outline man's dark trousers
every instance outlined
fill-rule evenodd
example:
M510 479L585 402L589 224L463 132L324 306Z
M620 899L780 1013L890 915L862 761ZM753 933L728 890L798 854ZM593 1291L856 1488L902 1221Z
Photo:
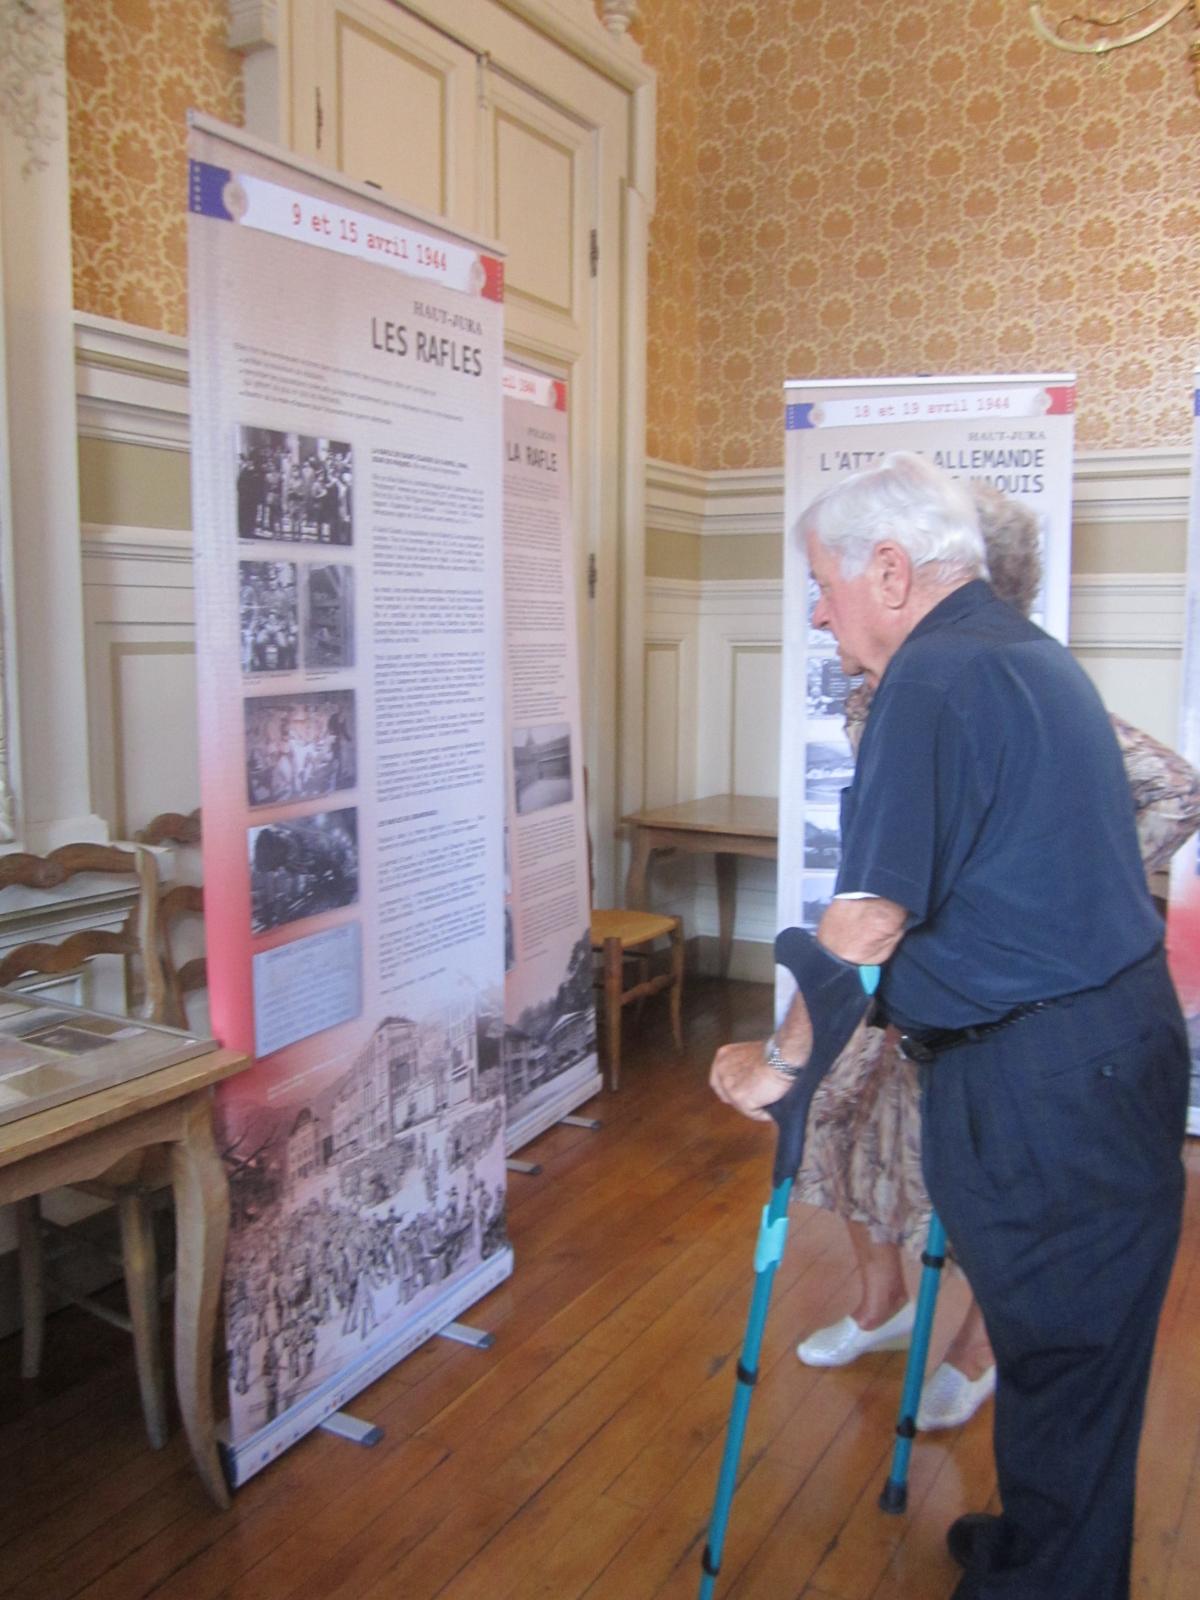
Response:
M956 1591L956 1600L1123 1600L1129 1595L1137 1450L1157 1324L1179 1236L1183 1183L1182 1157L1189 1067L1186 1033L1161 951L1096 990L1066 999L939 1057L924 1071L924 1163L930 1193L984 1314L998 1364L994 1442L1004 1515Z

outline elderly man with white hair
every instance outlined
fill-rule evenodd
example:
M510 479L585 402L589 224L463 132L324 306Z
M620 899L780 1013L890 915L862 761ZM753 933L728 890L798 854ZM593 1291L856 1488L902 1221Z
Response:
M817 931L814 960L834 968L882 964L881 1017L898 1027L923 1079L923 1158L928 1188L982 1309L997 1361L995 1448L1003 1514L961 1517L949 1532L950 1553L966 1568L954 1600L1127 1600L1137 1451L1157 1321L1179 1236L1189 1048L1140 861L1130 792L1110 722L1089 680L1063 647L992 594L971 494L921 457L897 454L827 492L804 512L798 527L820 595L812 622L832 629L845 660L860 663L876 692L842 813L843 855L835 897ZM721 1099L756 1119L786 1094L820 1039L821 1016L810 1017L802 988L769 1046L737 1043L718 1051L710 1080Z

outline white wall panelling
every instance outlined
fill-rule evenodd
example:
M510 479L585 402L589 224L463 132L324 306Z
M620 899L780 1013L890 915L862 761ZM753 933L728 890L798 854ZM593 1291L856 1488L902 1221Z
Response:
M680 659L682 640L647 642L645 664L645 703L661 710L652 727L647 721L643 763L644 779L644 804L655 807L673 804L679 792L679 741Z
M646 462L647 527L703 535L781 533L783 526L784 485L782 468L735 469L707 471L650 458ZM1077 529L1100 524L1127 523L1186 522L1190 479L1190 453L1181 448L1076 453L1074 474L1073 519Z
M119 837L128 837L163 810L189 811L198 803L199 783L196 738L194 633L191 535L175 530L85 526L83 530L84 608L93 802Z

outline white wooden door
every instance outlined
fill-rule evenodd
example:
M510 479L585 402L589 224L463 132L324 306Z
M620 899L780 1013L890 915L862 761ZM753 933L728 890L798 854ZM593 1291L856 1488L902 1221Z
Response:
M623 473L642 474L622 431L623 241L631 152L631 97L627 87L517 13L524 9L486 0L293 0L290 16L290 123L294 147L358 180L378 183L391 198L499 242L506 251L505 335L510 354L566 378L570 386L572 463L586 734L598 898L617 891L615 826L620 778L628 800L630 774L620 774L619 660L629 652L621 621L641 605L640 526L635 571L622 570ZM642 686L625 672L624 705L640 716ZM588 569L595 572L594 597L588 598Z
M585 761L591 773L598 758L595 660L599 642L594 635L587 585L590 561L594 558L596 410L593 393L595 315L592 240L598 227L596 185L598 131L549 105L524 85L491 71L487 77L483 137L483 230L506 246L505 340L508 353L568 383L578 636L584 683Z

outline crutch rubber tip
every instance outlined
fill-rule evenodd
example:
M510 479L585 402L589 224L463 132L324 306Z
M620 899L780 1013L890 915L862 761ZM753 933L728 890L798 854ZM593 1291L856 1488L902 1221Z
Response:
M879 1508L886 1513L894 1515L903 1514L907 1507L907 1485L890 1479L885 1484L879 1498Z

